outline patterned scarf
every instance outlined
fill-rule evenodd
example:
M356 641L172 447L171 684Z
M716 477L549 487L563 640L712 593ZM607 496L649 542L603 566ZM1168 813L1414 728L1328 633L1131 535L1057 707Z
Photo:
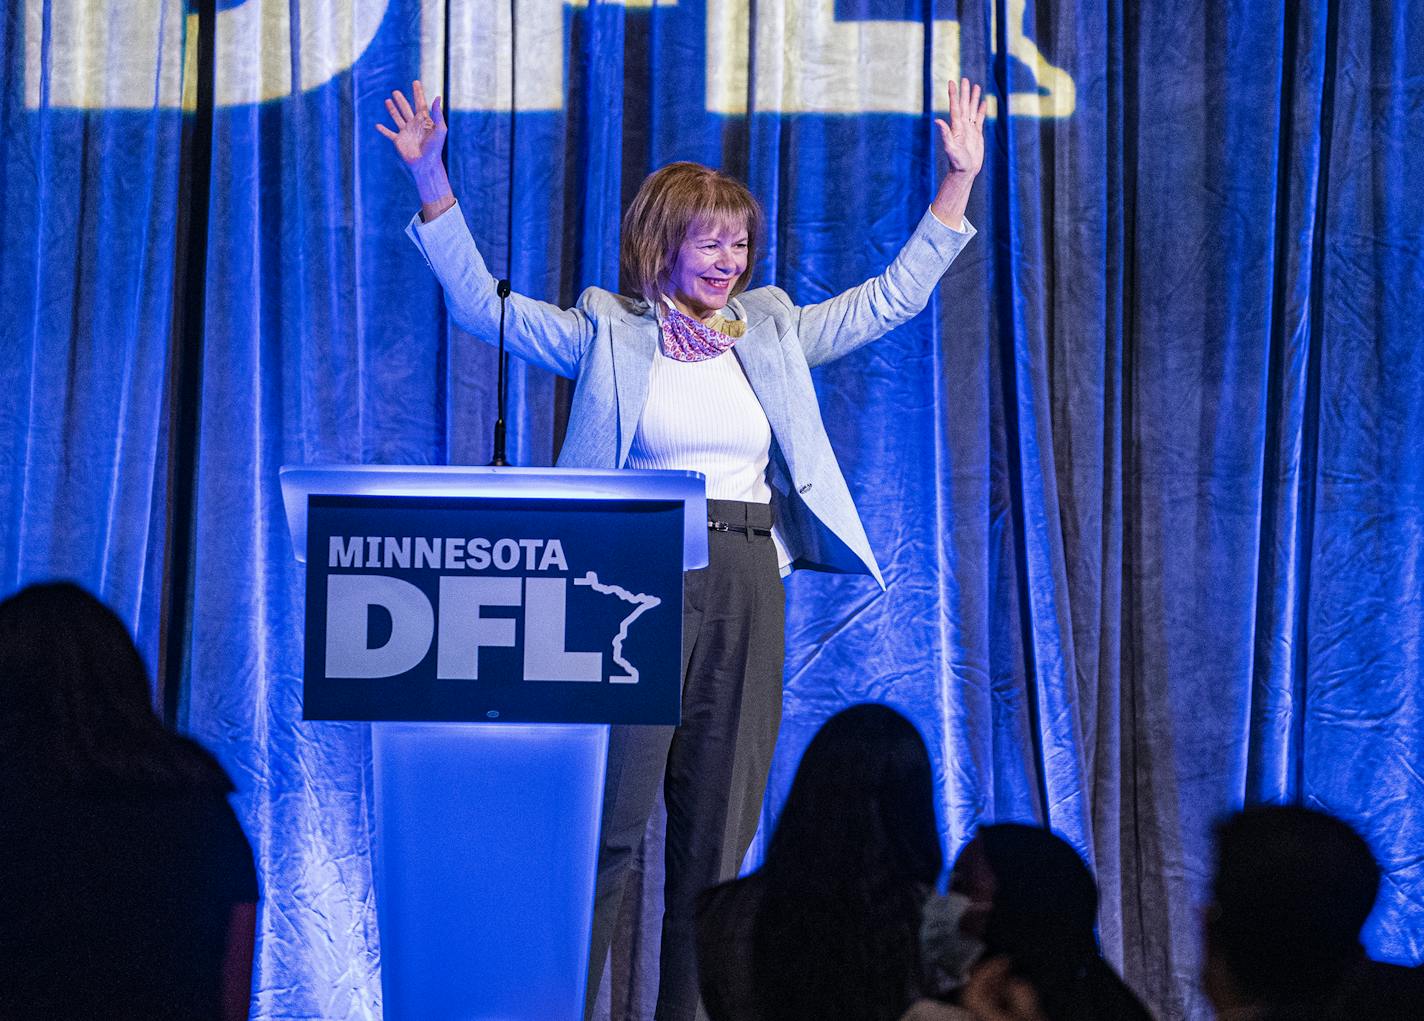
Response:
M731 349L744 331L744 324L739 321L728 321L719 311L708 323L704 323L682 312L667 302L660 302L657 307L661 336L661 347L665 356L681 362L697 362L714 358Z

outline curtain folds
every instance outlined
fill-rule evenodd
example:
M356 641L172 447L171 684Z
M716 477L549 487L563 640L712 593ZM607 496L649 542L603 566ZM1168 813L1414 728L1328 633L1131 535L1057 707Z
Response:
M64 24L62 11L37 2L8 5L0 27L0 50L4 55L3 129L0 133L0 189L6 213L0 231L0 549L0 586L7 592L29 581L65 577L82 581L134 625L146 661L157 664L167 522L170 335L175 328L175 253L180 245L179 200L183 117L153 100L154 66L144 68L151 82L149 100L115 112L44 102L46 94L70 95L79 84L102 103L100 82L124 56L103 33L89 34ZM182 22L163 12L133 34L140 50L149 54L182 51ZM62 36L72 58L65 64L40 63L44 39Z

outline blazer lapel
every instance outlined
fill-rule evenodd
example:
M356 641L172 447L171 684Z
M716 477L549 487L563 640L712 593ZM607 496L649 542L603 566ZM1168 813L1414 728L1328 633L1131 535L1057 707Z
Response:
M647 399L652 362L659 338L657 320L650 315L640 317L628 316L617 321L613 328L611 349L618 420L618 453L616 467L623 467Z
M617 466L624 466L647 398L652 362L659 340L657 321L653 316L628 316L617 321L613 328L612 358L619 433ZM768 316L749 323L746 332L733 348L758 400L766 415L775 440L781 447L784 455L790 460L791 422L786 374L775 322Z
M791 419L785 366L775 322L769 316L750 323L746 332L733 348L768 420L774 439L790 459Z

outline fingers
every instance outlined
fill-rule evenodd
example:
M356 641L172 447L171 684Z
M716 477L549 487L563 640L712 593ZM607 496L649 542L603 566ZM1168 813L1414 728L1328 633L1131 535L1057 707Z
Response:
M437 96L431 107L431 115L437 130L443 131L445 127L442 102L442 98Z
M393 121L398 129L404 128L407 118L403 116L392 99L386 99L385 104L386 108ZM393 95L400 96L399 91Z
M988 104L983 88L978 84L972 84L967 77L962 77L957 84L950 82L947 88L948 102L948 130L952 133L957 133L965 124L981 128L987 116Z
M936 118L935 123L938 128L942 146L948 150L952 136L951 128L944 120Z
M415 120L415 113L401 91L395 90L393 93L393 98L401 113L406 120Z
M384 137L393 142L397 141L399 137L397 133L391 130L383 124L377 123L375 126L377 131L381 133Z

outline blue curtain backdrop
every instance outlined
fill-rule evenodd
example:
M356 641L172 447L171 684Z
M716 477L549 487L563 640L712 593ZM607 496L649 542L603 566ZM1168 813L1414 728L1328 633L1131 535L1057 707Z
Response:
M790 580L786 713L767 811L773 816L810 734L841 705L870 698L898 705L918 722L934 750L948 852L982 819L1048 819L1092 857L1102 883L1104 947L1165 1018L1200 1018L1198 916L1213 819L1246 801L1301 801L1346 816L1368 836L1387 872L1368 946L1395 961L1424 959L1424 202L1424 7L1410 0L1139 4L1118 0L748 0L561 4L555 0L223 0L217 3L16 0L0 22L4 61L0 244L0 589L59 574L86 582L128 618L183 724L232 768L263 879L257 1018L379 1018L379 939L370 885L368 728L300 722L302 587L278 497L277 468L286 463L484 463L491 423L493 352L449 326L433 279L401 232L416 200L375 124L387 93L418 75L449 100L451 178L487 260L525 293L570 304L584 286L617 287L618 215L645 172L671 159L700 159L745 177L767 207L770 234L755 276L812 302L880 270L924 211L937 176L931 111L958 70L991 84L990 154L968 214L981 231L916 321L816 376L827 424L889 581L799 573ZM561 435L564 385L514 363L512 459L550 464ZM633 958L635 979L604 991L614 1017L646 1016L648 943L634 926L617 952ZM655 921L657 889L648 879L641 914Z

